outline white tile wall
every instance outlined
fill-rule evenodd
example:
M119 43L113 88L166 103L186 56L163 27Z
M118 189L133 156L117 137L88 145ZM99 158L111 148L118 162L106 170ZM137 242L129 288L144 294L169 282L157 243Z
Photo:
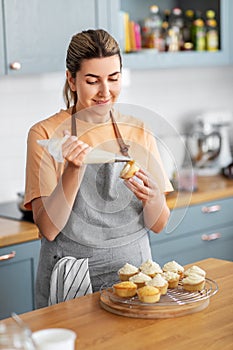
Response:
M130 85L124 84L119 102L136 105L158 113L179 131L183 133L184 125L200 112L209 109L230 109L233 113L233 66L228 67L181 69L169 69L150 71L135 71L130 73ZM27 132L31 125L64 107L62 92L64 81L64 73L37 76L11 77L0 77L0 116L1 126L0 149L0 202L16 199L16 192L24 190L24 180ZM166 130L161 130L161 133L166 133ZM141 119L145 116L140 114Z

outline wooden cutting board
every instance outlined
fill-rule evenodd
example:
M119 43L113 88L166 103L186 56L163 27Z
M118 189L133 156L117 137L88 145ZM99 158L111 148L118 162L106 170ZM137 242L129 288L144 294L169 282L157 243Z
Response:
M111 299L111 293L107 290L101 291L100 299L100 303L101 307L107 311L121 316L137 318L156 318L154 319L163 318L169 318L182 316L202 311L203 310L208 307L210 300L209 298L201 299L197 301L181 305L173 303L173 305L154 303L156 304L146 304L148 305L137 303L122 303ZM164 297L162 296L160 300Z

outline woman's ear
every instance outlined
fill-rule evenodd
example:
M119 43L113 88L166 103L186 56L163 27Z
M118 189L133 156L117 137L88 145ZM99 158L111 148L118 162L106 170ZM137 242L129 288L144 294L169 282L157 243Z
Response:
M73 78L70 72L70 71L67 70L66 73L67 82L68 82L70 88L73 92L76 91L75 78Z

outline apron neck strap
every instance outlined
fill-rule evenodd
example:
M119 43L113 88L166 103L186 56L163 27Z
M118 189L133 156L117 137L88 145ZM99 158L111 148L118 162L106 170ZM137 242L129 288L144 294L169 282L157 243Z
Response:
M114 117L113 116L112 111L110 111L110 116L115 134L116 138L120 148L121 153L125 156L129 157L128 151L130 146L126 144L125 143L122 137L119 129ZM76 136L77 136L76 117L75 115L76 111L76 107L75 104L72 108L72 112L71 129L71 135Z

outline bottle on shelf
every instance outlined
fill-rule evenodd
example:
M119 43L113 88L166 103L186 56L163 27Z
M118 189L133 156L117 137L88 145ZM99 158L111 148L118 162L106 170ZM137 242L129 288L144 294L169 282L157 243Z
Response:
M197 10L195 14L195 18L193 22L192 29L192 41L194 46L194 50L198 51L202 51L206 50L206 29L204 20L202 17L201 12Z
M147 18L143 21L142 30L142 46L145 48L157 49L159 51L163 51L163 47L162 28L162 17L158 6L156 5L152 5L151 7L150 5L150 10L149 17Z
M191 50L193 49L192 34L192 24L194 20L194 10L190 9L189 9L185 11L184 16L184 24L182 29L183 39L184 44L183 45L183 50Z
M183 16L182 10L179 8L174 8L171 13L169 20L169 25L167 29L166 40L166 51L175 52L176 52L181 50L183 46L183 36L182 29L184 25Z
M215 17L215 13L213 10L209 10L207 11L206 12L206 50L209 51L217 51L219 48L219 31L217 22Z

